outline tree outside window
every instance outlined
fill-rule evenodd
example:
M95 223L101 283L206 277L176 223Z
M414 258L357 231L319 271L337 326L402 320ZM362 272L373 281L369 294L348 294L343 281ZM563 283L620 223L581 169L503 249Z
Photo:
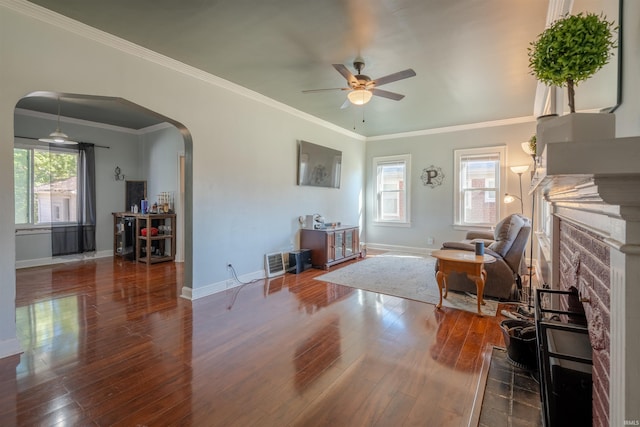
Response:
M77 193L78 153L74 150L68 150L62 147L43 147L24 144L14 146L14 183L15 205L15 223L21 225L41 225L45 224L73 222L77 220Z

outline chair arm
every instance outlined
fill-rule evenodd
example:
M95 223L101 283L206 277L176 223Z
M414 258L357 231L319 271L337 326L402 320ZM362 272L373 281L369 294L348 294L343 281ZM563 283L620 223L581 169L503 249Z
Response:
M494 237L495 237L493 232L479 231L468 231L466 235L466 239L469 240L477 239L494 241Z
M455 249L469 251L475 251L475 246L472 244L461 242L444 242L442 245L442 249Z

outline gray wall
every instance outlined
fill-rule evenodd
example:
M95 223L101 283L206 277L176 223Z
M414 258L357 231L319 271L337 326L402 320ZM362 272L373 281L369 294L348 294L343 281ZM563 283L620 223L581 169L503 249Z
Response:
M503 145L507 146L506 176L508 180L504 191L519 194L518 176L509 170L508 166L529 164L533 170L533 159L521 150L521 142L527 141L535 132L535 121L524 123L462 130L395 138L380 138L367 142L366 159L366 216L367 220L366 233L366 243L372 247L385 245L420 251L439 248L443 241L458 240L463 237L466 231L454 228L454 150L460 148L470 148ZM397 154L412 154L411 175L411 227L403 227L374 224L374 188L375 180L372 169L372 158ZM424 185L421 179L422 170L432 165L441 168L445 176L443 184L434 188ZM524 211L526 216L531 217L531 201L527 194L527 190L530 184L530 175L527 171L523 176ZM520 203L514 203L502 206L502 216L520 211ZM427 244L427 237L434 237L434 244Z
M177 128L171 125L165 125L154 131L145 133L142 137L143 147L142 161L143 169L146 173L148 199L151 205L159 200L158 195L162 192L168 192L173 194L174 205L173 209L177 215L176 220L177 226L175 231L176 237L176 262L184 261L184 230L181 226L184 222L184 214L179 195L179 186L180 182L178 162L179 155L185 153L184 140Z
M156 131L145 133L142 137L143 145L142 143L143 151L141 162L148 183L147 190L148 198L150 205L158 201L158 196L162 191L172 192L177 196L178 186L178 154L184 151L184 141L177 128L169 125Z

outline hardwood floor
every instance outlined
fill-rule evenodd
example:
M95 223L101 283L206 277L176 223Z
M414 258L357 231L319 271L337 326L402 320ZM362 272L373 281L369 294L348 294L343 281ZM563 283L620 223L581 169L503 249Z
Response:
M17 327L24 354L0 360L0 425L86 426L91 425L153 426L158 425L229 426L462 426L469 420L487 344L503 345L498 319L446 308L437 311L433 305L378 294L313 280L325 272L314 270L250 284L191 302L179 297L181 265L172 263L146 265L106 258L79 263L17 270Z

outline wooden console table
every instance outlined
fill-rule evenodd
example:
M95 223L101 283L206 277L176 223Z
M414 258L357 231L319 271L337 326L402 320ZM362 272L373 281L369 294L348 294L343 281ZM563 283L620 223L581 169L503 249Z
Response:
M440 297L439 302L436 306L438 309L442 307L443 289L444 287L444 298L446 298L448 293L447 284L446 285L448 276L451 272L466 273L470 280L476 282L477 292L477 308L478 314L482 314L480 305L484 304L483 297L483 293L487 275L484 264L495 262L495 258L490 255L477 256L474 252L462 250L438 250L431 253L431 255L439 260L439 269L436 276Z
M313 267L327 269L334 265L360 256L359 247L359 228L355 226L341 226L336 227L317 229L302 229L300 237L300 248L311 249L311 262Z

